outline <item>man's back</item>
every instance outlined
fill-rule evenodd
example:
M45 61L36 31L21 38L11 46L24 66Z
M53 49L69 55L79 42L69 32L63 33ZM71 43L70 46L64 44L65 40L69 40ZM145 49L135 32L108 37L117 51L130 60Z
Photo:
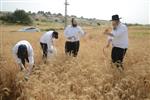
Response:
M53 31L49 31L45 33L44 33L40 39L40 42L45 43L47 43L50 39L51 41Z

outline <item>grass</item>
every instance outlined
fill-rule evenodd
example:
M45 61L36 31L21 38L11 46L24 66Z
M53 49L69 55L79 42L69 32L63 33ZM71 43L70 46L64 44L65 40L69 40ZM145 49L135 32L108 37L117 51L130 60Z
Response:
M3 100L20 100L150 100L150 66L150 38L149 29L143 27L129 27L129 33L130 45L127 54L125 58L125 69L124 73L119 73L115 67L110 66L110 58L111 47L105 50L106 54L105 56L103 52L103 48L106 43L106 37L102 33L105 27L100 27L95 28L91 27L84 27L88 34L81 40L81 45L79 54L77 58L67 57L64 53L64 44L65 40L63 34L63 30L58 30L60 34L59 40L55 41L56 46L58 51L58 55L54 58L50 60L48 64L43 64L41 60L41 51L39 43L39 39L42 33L28 33L18 32L16 31L24 26L14 25L2 25L1 33L3 33L3 56L0 60L0 98ZM33 47L35 54L35 60L36 66L34 69L29 81L28 82L22 81L22 74L16 65L14 60L12 56L12 48L16 42L23 39L25 39L29 41ZM47 29L51 27L45 25L40 24L38 27L41 29ZM144 35L138 35L135 33L142 33L144 32L149 33ZM60 25L58 28L62 28Z
M132 35L134 36L141 37L141 36L145 37L150 34L150 27L148 26L143 27L145 26L136 26L134 27L130 27L130 33L134 34Z

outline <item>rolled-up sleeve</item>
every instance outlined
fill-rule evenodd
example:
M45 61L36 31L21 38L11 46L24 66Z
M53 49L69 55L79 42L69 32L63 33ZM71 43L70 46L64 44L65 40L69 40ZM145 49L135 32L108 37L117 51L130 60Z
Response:
M34 54L32 46L30 44L28 51L29 56L28 54L29 58L28 56L29 61L29 64L33 65L34 63Z

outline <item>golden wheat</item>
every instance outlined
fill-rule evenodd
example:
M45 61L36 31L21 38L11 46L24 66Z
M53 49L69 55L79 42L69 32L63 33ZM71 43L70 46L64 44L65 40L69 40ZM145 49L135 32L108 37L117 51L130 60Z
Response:
M63 30L59 31L60 35L60 39L56 41L56 45L58 52L57 56L54 58L49 60L48 64L45 65L41 60L41 51L39 43L39 39L42 33L24 33L15 31L23 26L15 26L3 25L3 31L2 29L3 37L3 58L0 58L0 96L1 100L149 100L150 98L150 40L150 36L149 29L144 28L140 27L130 27L129 30L130 46L126 56L124 65L126 70L122 73L121 73L114 67L111 66L110 59L111 48L102 50L106 43L106 38L101 34L105 27L98 28L88 27L83 28L89 33L81 41L81 45L79 54L77 58L68 57L64 53L64 45ZM31 76L30 77L29 81L23 81L23 73L19 71L12 56L11 50L14 44L21 39L25 39L29 41L32 45L34 49L35 55L35 61L36 65ZM44 26L39 26L40 28L44 28ZM149 33L145 35L144 33Z

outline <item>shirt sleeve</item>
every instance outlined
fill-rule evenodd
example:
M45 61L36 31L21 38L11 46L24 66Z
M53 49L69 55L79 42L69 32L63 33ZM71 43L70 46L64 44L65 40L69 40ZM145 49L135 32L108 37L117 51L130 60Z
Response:
M107 40L110 41L114 40L113 39L113 37L112 36L108 36Z
M28 54L29 64L33 65L34 63L34 54L33 49L31 45L27 46L29 47L28 52Z
M113 30L112 33L114 37L118 37L123 34L126 33L127 29L126 27L122 27L116 30Z
M86 35L85 34L81 27L78 27L80 35L82 36Z
M69 28L69 26L65 28L64 35L66 38L70 37L68 32Z
M12 50L13 50L13 55L15 59L18 64L21 63L21 59L18 58L17 53L18 49L16 45L15 45Z
M29 59L29 63L30 65L34 65L34 57L33 56L29 56L28 59Z
M53 45L53 41L51 36L48 40L47 38L47 41L48 51L51 50L51 46Z

